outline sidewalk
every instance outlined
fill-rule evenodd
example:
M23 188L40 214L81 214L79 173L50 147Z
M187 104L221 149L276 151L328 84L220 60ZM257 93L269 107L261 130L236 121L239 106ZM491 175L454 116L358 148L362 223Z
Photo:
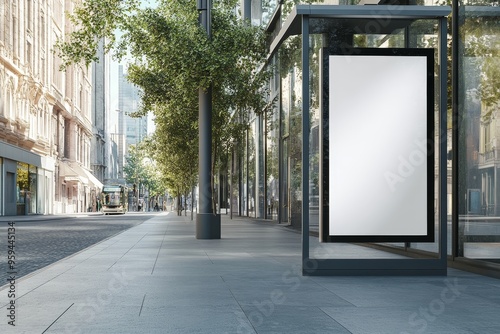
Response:
M195 224L186 217L178 217L173 213L164 213L141 224L17 281L15 288L15 328L9 325L9 284L0 288L0 333L217 333L399 333L500 333L500 280L451 269L446 277L304 277L300 275L301 236L284 226L222 216L222 240L195 240ZM319 245L316 237L311 237L311 248L332 251L343 257L397 257L396 255L352 245L338 244ZM6 256L3 249L0 256Z
M8 216L0 216L0 223L15 221L15 222L34 221L45 221L50 220L65 219L73 217L97 216L101 216L103 214L100 212L86 212L82 213L62 214L51 215L47 215L35 214L30 215Z

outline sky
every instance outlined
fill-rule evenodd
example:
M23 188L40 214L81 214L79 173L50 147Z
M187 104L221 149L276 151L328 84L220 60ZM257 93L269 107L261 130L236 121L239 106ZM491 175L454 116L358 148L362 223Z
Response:
M123 64L126 70L128 63L132 61L132 59L130 56L125 58L120 61L115 60L110 57L110 65L109 74L110 78L109 95L109 106L110 110L114 111L118 111L118 77L118 66ZM158 4L158 0L143 0L141 6L143 8L152 7L156 7ZM148 135L152 134L155 130L155 126L154 121L152 115L149 115L148 120ZM122 34L122 31L117 31L115 35L119 38Z

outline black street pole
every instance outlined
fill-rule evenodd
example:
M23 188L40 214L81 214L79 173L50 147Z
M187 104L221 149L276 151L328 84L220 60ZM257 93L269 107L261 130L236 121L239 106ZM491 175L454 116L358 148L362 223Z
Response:
M221 233L220 215L216 215L212 209L211 163L212 143L212 86L206 89L200 87L199 91L199 203L199 209L196 220L196 239L221 239ZM197 8L199 12L199 20L200 24L205 30L209 39L211 38L211 0L197 0Z

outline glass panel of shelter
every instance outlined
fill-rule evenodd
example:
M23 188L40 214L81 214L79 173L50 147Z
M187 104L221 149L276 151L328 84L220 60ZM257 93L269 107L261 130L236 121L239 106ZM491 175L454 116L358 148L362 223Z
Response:
M459 56L459 74L457 92L459 98L458 107L459 118L458 141L458 197L458 243L456 256L496 263L500 263L500 186L499 177L500 160L498 140L499 131L500 95L498 91L500 74L500 27L498 23L500 18L500 9L492 2L467 1L466 5L462 5L459 13L460 31Z
M437 57L438 37L438 20L411 20L393 19L374 23L364 19L340 19L310 18L311 35L310 44L311 109L310 114L311 123L310 150L310 187L309 196L310 210L309 214L311 231L315 229L319 220L314 204L317 200L317 195L314 189L319 186L320 179L314 178L315 172L321 162L314 158L314 154L319 150L314 135L320 115L315 110L314 96L319 95L317 91L322 86L318 63L320 58L320 49L324 47L390 48L435 48L436 52L435 61L435 120L436 138L439 134L438 117L439 85ZM379 243L370 245L378 248L378 246L396 248L403 250L414 250L422 257L437 258L439 236L438 187L439 176L438 172L439 146L436 140L435 153L435 201L434 214L435 238L433 243ZM331 258L331 255L336 253L329 250L327 245L322 245L319 252L315 252L315 257L322 258L322 257ZM449 249L451 249L451 231L448 231ZM362 210L362 202L359 209Z

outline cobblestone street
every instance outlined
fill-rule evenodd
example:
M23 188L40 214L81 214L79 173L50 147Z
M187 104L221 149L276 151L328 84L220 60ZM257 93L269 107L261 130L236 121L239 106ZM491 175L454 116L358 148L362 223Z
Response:
M46 216L41 216L40 220L22 221L16 221L14 216L15 238L14 248L15 254L15 266L17 270L16 279L26 275L64 258L127 229L137 225L154 216L154 214L140 213L142 214L130 213L125 215L112 215L108 216L96 215L63 218L59 217L51 220ZM7 233L9 226L7 221L0 221L0 286L5 285L9 276L7 262L8 242Z

